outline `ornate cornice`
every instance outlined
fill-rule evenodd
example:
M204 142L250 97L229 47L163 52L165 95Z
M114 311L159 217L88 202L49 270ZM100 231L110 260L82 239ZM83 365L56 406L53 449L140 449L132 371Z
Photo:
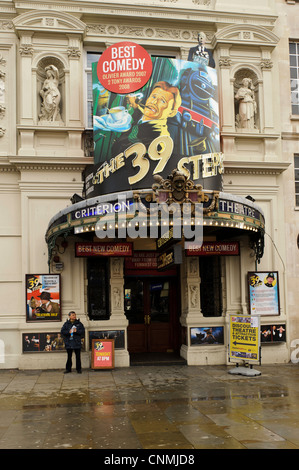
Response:
M148 40L161 39L176 40L197 42L198 30L191 30L176 28L176 29L164 27L151 26L145 25L138 25L124 24L120 25L112 24L87 23L87 36L101 36L105 37L110 36L115 36L127 38L150 39ZM213 35L208 33L207 33L207 39Z
M224 159L224 175L233 174L260 175L277 175L282 173L289 167L290 163L286 162L264 162L266 161L258 162L254 162L228 161Z
M55 171L82 172L86 166L92 164L93 160L92 158L84 157L58 158L60 157L42 157L38 156L28 157L21 157L16 156L12 157L9 157L7 162L0 163L0 171Z

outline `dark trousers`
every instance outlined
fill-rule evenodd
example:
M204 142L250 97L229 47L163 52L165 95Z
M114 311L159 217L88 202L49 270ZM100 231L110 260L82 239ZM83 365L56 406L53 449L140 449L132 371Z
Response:
M81 371L81 357L80 355L81 351L78 347L78 349L67 349L67 358L66 369L67 371L71 371L72 365L72 355L73 351L75 352L76 360L76 368L77 372L80 371Z

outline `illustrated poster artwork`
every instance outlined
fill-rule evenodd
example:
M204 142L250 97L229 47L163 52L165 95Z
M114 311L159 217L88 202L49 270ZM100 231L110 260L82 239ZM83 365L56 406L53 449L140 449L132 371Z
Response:
M217 71L200 63L163 57L152 57L152 75L144 86L135 92L119 94L108 91L102 86L97 73L97 63L93 63L93 99L94 165L86 169L85 176L85 188L86 198L122 190L147 188L152 186L154 174L165 178L176 168L205 189L220 189L222 178L223 164L220 144Z
M43 321L61 321L61 289L60 274L26 274L26 321L30 322Z

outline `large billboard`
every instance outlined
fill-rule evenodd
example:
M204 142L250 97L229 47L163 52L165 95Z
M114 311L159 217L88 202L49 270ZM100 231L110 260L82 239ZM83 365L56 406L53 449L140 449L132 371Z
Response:
M122 62L113 62L113 71L108 65L112 62L102 60L106 74L99 72L98 63L94 63L92 71L93 81L93 123L94 145L94 165L88 168L85 175L85 189L86 197L92 197L104 194L128 190L151 188L154 182L153 175L159 175L164 179L168 177L174 169L178 169L195 182L202 185L204 189L221 189L222 157L220 149L217 75L214 69L199 63L163 57L151 57L152 72L140 71L140 77L147 76L147 81L142 87L136 90L136 80L138 83L138 71L121 73ZM134 79L135 91L131 92L130 83ZM103 83L110 83L109 90L103 87ZM122 91L115 93L114 89Z

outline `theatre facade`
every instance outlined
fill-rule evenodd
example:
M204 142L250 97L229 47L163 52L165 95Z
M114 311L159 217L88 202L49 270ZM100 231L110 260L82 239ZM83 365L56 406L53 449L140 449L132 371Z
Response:
M285 194L290 185L284 176L291 164L282 147L281 107L277 92L285 83L279 68L279 59L288 60L288 41L278 14L280 1L251 1L251 11L245 13L240 2L180 0L169 2L155 0L151 2L125 0L121 3L66 2L41 4L7 1L0 8L0 145L1 249L0 368L64 368L66 356L60 330L70 311L76 312L86 330L82 345L82 367L90 368L92 340L114 339L115 367L127 367L141 360L152 362L182 360L188 365L214 365L230 363L230 318L257 319L259 355L257 363L285 363L291 360L291 344L298 330L294 313L289 315L286 264ZM247 362L247 348L236 356L236 362Z

